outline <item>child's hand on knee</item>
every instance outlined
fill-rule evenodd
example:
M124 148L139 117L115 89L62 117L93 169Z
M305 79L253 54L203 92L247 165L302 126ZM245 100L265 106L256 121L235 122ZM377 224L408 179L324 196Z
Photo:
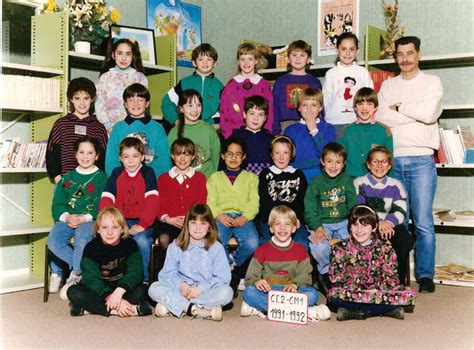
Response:
M132 226L129 230L130 235L135 235L139 233L144 231L145 229L141 226L137 224L136 224Z
M255 286L259 291L267 293L271 290L271 287L265 279L262 279L255 282Z
M316 230L315 230L313 234L310 238L311 243L316 244L316 243L320 243L323 241L328 239L328 235L325 231L323 227L320 227Z
M296 292L297 290L297 285L295 283L291 283L287 285L286 285L283 290L283 291L292 292Z
M130 304L127 300L122 299L122 300L117 311L118 315L121 317L128 317L133 316L137 314L136 307L136 305L134 305Z
M194 286L189 288L188 297L186 298L190 299L194 299L201 295L202 294L202 290L197 286Z
M190 287L186 282L182 282L180 286L180 291L182 296L186 298L188 298L189 293L190 291Z
M229 216L225 214L220 214L216 216L216 219L224 225L224 226L229 227L233 227L234 225L234 219Z

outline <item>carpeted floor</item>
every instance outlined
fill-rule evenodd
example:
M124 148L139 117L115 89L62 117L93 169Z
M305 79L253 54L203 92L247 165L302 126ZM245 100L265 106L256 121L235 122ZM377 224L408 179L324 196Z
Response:
M237 298L233 309L224 313L224 320L220 322L200 320L169 318L159 319L154 316L121 319L117 317L108 318L92 315L70 318L68 304L60 300L58 295L51 295L48 303L42 303L42 289L2 295L0 299L2 323L1 330L1 349L29 349L36 348L59 349L131 349L147 348L166 349L474 349L474 288L443 286L437 285L437 293L419 295L414 313L407 314L404 321L381 317L360 321L337 322L333 313L332 320L303 326L275 323L255 317L243 318L239 316L241 297Z

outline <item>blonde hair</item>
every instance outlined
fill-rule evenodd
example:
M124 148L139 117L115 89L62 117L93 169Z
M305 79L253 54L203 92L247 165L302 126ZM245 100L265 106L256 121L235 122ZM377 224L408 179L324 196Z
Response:
M193 220L199 220L207 222L209 225L209 229L205 237L205 249L206 251L210 249L218 239L218 233L213 216L211 209L205 204L194 204L189 210L186 215L182 230L179 235L176 239L176 244L182 251L186 251L189 247L190 239L189 222Z
M293 226L297 227L298 225L298 220L296 214L292 209L285 205L279 205L275 207L270 211L268 222L268 226L271 227L274 225L278 215L282 215L287 217L290 221Z
M285 135L278 135L271 141L270 148L270 154L272 154L274 145L277 143L280 143L288 146L290 153L291 160L292 158L293 160L296 156L296 148L294 143L290 137Z
M254 56L257 61L260 57L260 54L258 50L254 44L250 43L242 43L238 48L236 58L238 61L240 57L241 56L245 54L249 54ZM238 66L238 71L240 74L241 70L241 69L239 65ZM255 67L255 73L257 70L256 65Z
M129 236L128 227L125 218L119 209L112 206L103 208L98 214L94 226L94 230L99 237L98 231L101 223L104 218L109 217L114 221L121 227L123 231L119 239L124 239Z
M323 94L320 89L310 88L305 88L301 93L298 98L297 107L299 108L301 104L303 101L313 99L317 101L320 105L320 106L324 106L324 101Z

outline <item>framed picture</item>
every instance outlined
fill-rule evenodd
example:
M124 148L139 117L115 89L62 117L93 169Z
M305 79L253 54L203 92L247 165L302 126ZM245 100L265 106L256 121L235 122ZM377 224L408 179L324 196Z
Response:
M139 45L142 61L144 64L147 63L153 65L157 64L155 52L155 37L153 29L141 28L111 24L110 29L110 38L125 38L137 41Z
M351 32L358 36L359 14L359 0L318 0L318 56L329 55L335 55L336 53L335 46L338 38L342 33Z
M157 36L176 35L177 41L177 65L181 66L192 67L191 54L193 49L202 43L201 18L201 7L194 5L184 3L180 0L147 0L147 28L154 29Z

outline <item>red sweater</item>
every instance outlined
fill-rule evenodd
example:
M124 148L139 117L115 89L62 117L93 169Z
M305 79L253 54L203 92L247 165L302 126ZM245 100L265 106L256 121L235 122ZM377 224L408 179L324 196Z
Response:
M165 214L171 217L186 215L187 211L196 203L205 204L207 200L206 178L201 172L196 172L192 169L185 175L182 184L177 180L183 178L176 173L175 168L173 168L168 172L160 175L157 182L160 195L160 206L158 214L158 219L161 220Z
M144 165L134 174L130 174L122 167L115 168L108 180L99 204L99 210L107 206L115 206L120 210L126 219L139 219L139 225L146 229L153 225L159 205L159 199L156 184L156 178L153 169Z

